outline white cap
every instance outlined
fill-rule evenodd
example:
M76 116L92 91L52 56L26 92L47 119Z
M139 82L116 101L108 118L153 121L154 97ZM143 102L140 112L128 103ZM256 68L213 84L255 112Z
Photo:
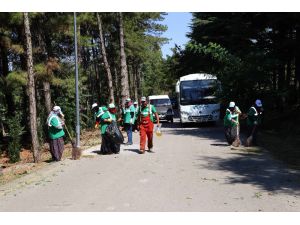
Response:
M114 103L110 103L108 107L108 108L112 109L110 108L115 108L115 104Z
M231 108L235 107L235 102L230 102L229 104L229 108Z
M95 104L92 104L92 109L93 109L99 105L97 103L93 103Z
M61 111L61 108L58 106L54 106L53 109L53 111Z
M144 97L141 97L141 102L145 102L146 101L146 97L142 96Z
M137 100L136 102L135 100L134 104L138 104Z
M262 103L260 99L257 99L255 102L256 106L258 107L262 107Z
M124 101L126 102L130 102L131 100L132 99L128 98Z

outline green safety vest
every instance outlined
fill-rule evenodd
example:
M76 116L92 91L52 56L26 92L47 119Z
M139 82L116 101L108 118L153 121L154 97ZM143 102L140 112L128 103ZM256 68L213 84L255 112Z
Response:
M64 130L63 129L61 119L56 115L57 114L51 113L47 120L48 130L49 138L52 139L57 139L64 136L65 134Z
M131 115L132 111L134 114L133 121L134 123L135 115L135 111L136 111L133 105L131 105L127 108L123 108L123 117L124 123L130 123Z
M141 115L143 117L147 117L150 113L150 118L153 123L154 121L153 113L154 115L157 111L154 105L148 104L146 107L142 108L141 106L139 107L138 116Z
M226 109L226 113L224 119L224 126L234 127L235 126L238 124L239 124L239 113L241 113L240 109L236 106L235 105L235 110L233 112L228 109ZM237 123L232 122L232 120L236 121Z
M258 113L255 107L252 106L249 110L248 112L247 123L248 126L260 125L261 123L262 117L261 119L261 114Z

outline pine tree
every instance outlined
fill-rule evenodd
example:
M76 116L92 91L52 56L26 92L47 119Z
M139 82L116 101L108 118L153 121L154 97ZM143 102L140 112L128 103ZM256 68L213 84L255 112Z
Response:
M29 106L30 127L32 147L34 158L34 162L39 162L40 160L40 155L38 138L37 131L37 122L36 103L35 82L33 67L32 43L31 38L30 25L28 13L25 12L23 13L24 17L24 23L25 33L26 45L27 67L28 79L28 83L27 88L28 86Z

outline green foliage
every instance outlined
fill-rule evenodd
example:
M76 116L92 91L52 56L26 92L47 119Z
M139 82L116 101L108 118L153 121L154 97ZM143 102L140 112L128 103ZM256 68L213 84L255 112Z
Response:
M11 163L14 163L19 161L20 159L20 154L21 146L20 142L21 140L21 136L24 132L24 127L22 127L20 122L21 118L21 116L20 114L16 114L15 116L8 119L9 135L10 139L8 147L8 153L10 160Z
M65 116L66 123L71 133L75 137L75 89L73 13L64 13L41 12L37 13L29 13L33 53L33 62L34 66L38 130L39 142L46 141L47 133L45 123L47 115L44 103L44 81L49 81L50 85L52 104L60 105ZM134 90L134 81L132 77L140 78L141 82L136 86L139 90L139 94L162 93L165 87L169 85L171 79L165 72L160 46L168 40L161 36L167 27L160 24L163 19L161 12L147 13L124 13L125 50L127 57L127 62L129 70L130 88ZM27 71L27 62L24 52L24 34L23 13L0 13L0 36L1 58L3 53L8 60L9 68L4 71L5 67L0 67L1 86L6 88L0 90L1 109L2 107L1 122L6 125L5 120L9 116L8 109L12 112L21 112L20 124L24 126L27 133L29 133L28 120ZM99 42L99 31L95 13L77 13L79 70L80 110L81 119L80 123L82 129L93 127L93 117L90 108L93 102L108 104L108 85ZM119 24L117 13L100 13L102 19L103 31L108 59L112 73L114 85L116 90L115 97L117 102L120 94L120 57ZM55 58L60 68L49 71L49 58ZM12 106L8 105L11 94Z
M45 80L49 80L47 72L47 69L44 63L38 63L40 64L35 64L34 67L35 74L37 78L38 79Z
M167 60L167 70L177 78L190 73L204 72L216 75L221 82L223 91L221 95L224 102L235 101L243 108L247 109L253 102L257 98L262 98L266 106L279 109L283 106L283 102L287 101L297 103L297 81L300 77L295 74L300 70L298 61L300 58L296 50L297 48L299 52L299 28L297 32L300 22L298 13L193 13L193 21L191 27L191 32L187 35L191 40L187 45L185 51L175 46L173 57ZM298 103L300 99L298 96Z
M27 73L24 71L17 70L15 71L10 72L6 78L7 85L12 88L12 89L17 87L21 85L21 86L25 86L27 83Z

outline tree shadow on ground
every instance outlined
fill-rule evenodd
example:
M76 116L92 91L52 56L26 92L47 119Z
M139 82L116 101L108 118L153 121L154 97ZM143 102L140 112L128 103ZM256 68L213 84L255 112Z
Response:
M270 156L265 153L245 153L237 152L231 153L232 157L226 159L219 157L212 157L202 156L198 159L208 163L204 165L197 165L200 169L204 168L212 170L222 170L229 171L235 174L231 177L226 178L226 181L231 184L239 183L256 185L265 190L270 191L282 192L292 194L300 194L300 175L298 171L293 170L286 168L281 162L270 159Z
M233 184L236 183L252 184L258 186L263 189L269 191L275 191L296 194L300 194L300 175L299 171L290 169L283 163L272 158L268 152L261 148L252 149L243 147L239 150L229 150L229 148L225 138L222 124L218 123L215 127L208 124L190 124L187 128L182 128L179 123L173 125L173 129L166 129L164 132L168 134L197 137L199 140L203 139L207 139L211 140L211 146L215 146L214 150L223 151L228 149L229 151L230 157L226 158L222 157L214 157L200 156L199 160L207 162L205 165L197 165L201 168L213 170L231 171L234 175L225 180L229 183ZM240 135L242 143L245 143L246 137L243 133Z
M162 131L167 134L168 134L184 136L190 136L202 138L210 139L217 143L214 144L226 144L223 128L221 124L213 125L209 123L203 123L198 124L196 123L186 124L184 128L179 123L167 124L167 123L162 125L162 128L168 128Z
M186 124L184 128L179 123L167 124L163 124L162 128L172 128L163 130L164 133L169 134L175 135L186 136L198 137L200 139L198 140L205 139L209 139L212 141L211 146L227 147L229 146L227 142L224 134L224 130L223 126L221 122L216 123L218 124L204 123L199 123L201 124L194 123ZM246 139L246 135L242 133L240 133L240 139L242 144L245 143Z

